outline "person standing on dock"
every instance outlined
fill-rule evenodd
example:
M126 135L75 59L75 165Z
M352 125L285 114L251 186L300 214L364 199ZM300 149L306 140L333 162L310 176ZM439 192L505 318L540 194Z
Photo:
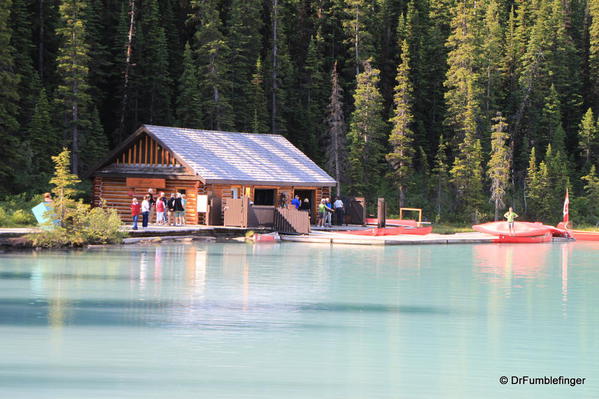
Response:
M340 197L337 197L333 204L335 212L336 222L335 224L340 226L343 225L344 219L344 204L341 199Z
M181 193L176 193L176 196L174 202L175 224L175 226L181 226L184 213L184 209L181 196Z
M148 190L148 194L147 194L150 207L149 212L150 212L149 217L149 220L153 219L150 216L154 216L156 212L155 207L155 205L156 201L155 201L152 188L149 188Z
M141 205L142 221L142 227L144 228L148 227L149 216L150 212L151 205L150 204L150 196L146 195L143 200Z
M514 235L514 219L518 217L518 215L514 212L512 207L509 207L508 212L505 213L504 216L507 220L510 233L510 234Z
M168 215L168 224L172 226L175 224L175 194L171 193L169 200L167 201Z
M321 227L325 227L325 226L326 219L328 211L327 213L326 199L322 198L320 203L318 207L318 226Z
M139 204L138 199L134 197L132 200L131 208L131 212L133 221L133 225L132 229L134 230L138 230L138 220L139 216L141 213L141 204Z
M296 196L292 199L291 203L295 208L299 210L301 205L300 199L299 195L294 195Z

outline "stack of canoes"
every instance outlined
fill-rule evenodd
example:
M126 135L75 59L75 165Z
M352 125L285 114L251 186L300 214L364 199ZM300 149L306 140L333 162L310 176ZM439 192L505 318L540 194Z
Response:
M536 222L514 222L511 230L508 222L492 222L473 226L473 230L499 237L493 242L504 243L541 243L551 241L553 237L563 237L570 238L571 236L568 230L562 229Z

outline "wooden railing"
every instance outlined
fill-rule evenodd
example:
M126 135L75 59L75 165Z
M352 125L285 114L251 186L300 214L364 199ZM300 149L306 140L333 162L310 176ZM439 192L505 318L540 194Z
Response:
M309 212L304 211L300 211L294 208L275 208L274 213L274 230L283 233L310 234L310 221Z

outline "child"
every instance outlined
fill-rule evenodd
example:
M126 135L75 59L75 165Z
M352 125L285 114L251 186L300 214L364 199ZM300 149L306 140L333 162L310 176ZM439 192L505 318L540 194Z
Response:
M164 224L165 204L161 196L156 202L156 221L158 225L162 225Z
M133 220L133 230L137 230L138 228L138 220L139 216L141 213L141 206L138 201L137 198L133 197L131 207L131 212Z

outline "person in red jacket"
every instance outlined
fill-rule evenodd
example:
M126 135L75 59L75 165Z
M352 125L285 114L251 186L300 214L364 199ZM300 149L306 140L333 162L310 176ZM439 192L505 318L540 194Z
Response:
M137 198L133 198L132 201L131 208L131 212L133 220L133 230L137 230L138 228L137 223L138 225L138 220L139 216L141 213L141 205L138 201Z

